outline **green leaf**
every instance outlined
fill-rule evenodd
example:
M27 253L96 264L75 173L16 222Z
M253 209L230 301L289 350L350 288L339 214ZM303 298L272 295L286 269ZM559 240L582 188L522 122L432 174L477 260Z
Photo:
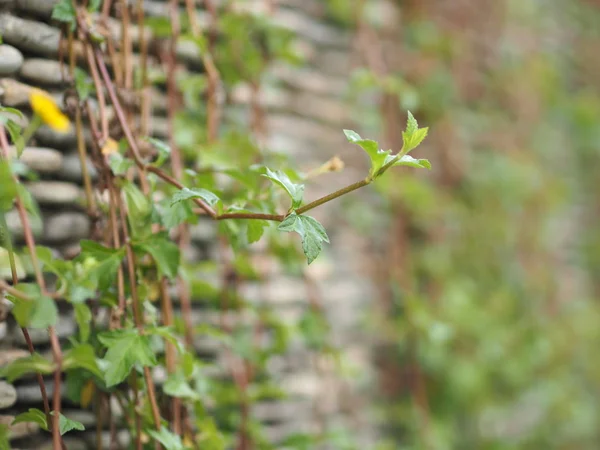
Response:
M47 360L38 353L35 353L30 356L18 359L6 366L0 369L0 377L7 379L9 383L24 376L25 374L34 373L48 374L54 372L54 367L53 363Z
M81 252L77 259L83 263L86 270L83 278L88 281L87 288L105 290L111 286L115 278L119 266L124 256L125 249L116 249L105 247L95 241L87 240L80 241L81 248Z
M17 158L20 158L23 152L25 145L25 141L21 133L22 129L20 125L18 125L15 121L11 119L7 119L5 125L13 142L17 151ZM36 116L34 116L34 121Z
M166 381L163 387L164 392L168 395L172 397L182 398L186 398L194 400L198 400L200 397L198 393L192 389L189 384L181 374L172 374Z
M102 333L98 336L99 340L108 350L104 358L106 366L104 375L104 379L108 387L110 387L120 383L128 376L135 364L139 364L143 366L153 366L157 364L156 358L150 344L148 336L141 336L135 329L123 329Z
M94 351L94 348L89 344L79 344L65 352L63 363L63 369L66 370L78 368L82 368L99 377L102 378L102 373L98 365Z
M59 0L59 2L55 5L53 9L51 18L58 21L63 22L70 24L71 30L75 30L76 24L76 12L72 2L72 0Z
M196 188L192 189L184 188L174 194L171 201L171 206L179 202L184 201L189 199L200 198L209 205L212 206L219 202L219 198L213 193L205 189L201 188Z
M152 438L161 443L165 450L183 450L187 447L184 446L180 436L173 433L163 426L160 431L152 430L147 430L147 432Z
M37 285L21 283L15 287L26 294L31 298L26 300L13 297L14 306L12 310L13 315L21 327L27 327L39 329L43 329L55 325L58 318L58 310L54 300L47 296L42 295L40 290Z
M2 106L0 106L0 112L5 112L5 113L17 115L19 118L24 119L25 117L23 113L18 109L10 107Z
M102 3L102 0L90 0L88 3L88 11L92 12L98 12Z
M156 262L160 274L172 279L176 277L180 262L180 251L178 246L170 240L166 232L162 232L151 236L146 241L133 244L135 249L144 251L150 254Z
M75 67L74 75L75 87L79 97L80 101L86 101L95 90L93 82L86 72L82 69L78 67Z
M411 167L420 168L431 169L431 163L426 159L416 159L409 155L404 155L397 161L392 166L407 166Z
M247 220L247 240L249 244L254 243L260 240L260 239L264 233L265 228L268 228L269 222L265 220Z
M15 425L19 423L33 422L39 425L42 430L49 431L45 413L37 408L29 408L29 410L16 416L10 425Z
M152 166L161 167L164 163L170 156L171 150L170 146L161 140L150 137L146 137L145 140L151 143L158 151L158 158L152 164Z
M370 175L373 176L382 168L385 163L386 159L391 152L380 150L378 142L367 139L362 139L359 134L351 130L343 130L346 137L349 142L360 146L369 156L371 163Z
M322 250L322 242L329 243L329 239L323 226L313 217L292 213L283 221L279 224L278 228L280 231L295 232L301 236L303 250L309 265L313 262Z
M135 166L135 162L131 159L125 157L118 152L114 152L109 155L109 166L114 175L119 176L125 175L130 168Z
M69 419L61 413L59 413L59 428L61 436L72 430L84 431L85 429L84 425L80 422L73 420ZM50 413L53 416L55 416L55 410Z
M17 185L14 180L9 163L5 160L0 160L0 212L5 212L10 210L17 195Z
M416 120L410 111L408 111L408 116L406 130L402 133L403 139L403 153L408 153L419 145L426 137L428 132L428 128L418 128L418 124Z
M293 183L290 179L287 174L282 171L272 171L268 168L266 168L266 174L263 174L264 177L268 178L283 188L288 194L292 200L292 208L295 209L299 207L302 202L305 188L303 184L299 184Z
M79 329L80 339L81 342L87 342L89 338L90 332L90 325L92 317L91 310L84 302L74 304L75 319L77 323Z
M194 213L190 204L186 202L180 202L176 203L171 206L168 204L170 200L165 199L167 203L165 206L162 202L157 208L163 225L166 229L171 229L183 223L195 224L198 220L198 216Z

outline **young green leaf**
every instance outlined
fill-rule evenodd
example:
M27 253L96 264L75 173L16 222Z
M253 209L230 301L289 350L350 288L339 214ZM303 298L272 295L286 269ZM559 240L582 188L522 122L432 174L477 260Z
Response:
M82 240L80 244L81 246L81 253L76 259L84 264L85 271L84 278L88 285L88 289L96 289L105 290L111 285L115 278L117 270L124 256L125 249L116 249L105 247L98 243L90 240Z
M47 420L46 416L44 412L36 408L29 408L27 412L22 413L16 416L10 425L15 425L19 423L25 423L30 422L38 424L40 428L46 431L49 431Z
M131 329L120 329L102 333L98 337L100 341L108 350L104 358L106 366L104 375L104 379L108 387L110 387L120 383L128 376L135 364L139 364L143 366L154 366L157 362L148 337L140 335L137 330Z
M82 368L99 377L102 378L102 373L97 363L96 357L92 346L88 344L79 344L65 352L63 363L63 369L66 370L78 368Z
M5 212L11 209L18 192L16 183L14 181L11 169L7 160L0 160L0 212Z
M191 199L197 198L201 199L209 205L213 206L219 202L219 198L213 193L205 189L201 188L195 188L191 189L187 188L184 188L174 194L171 200L171 206L179 202Z
M53 9L51 18L58 21L66 23L70 25L71 30L75 30L76 24L76 12L72 0L59 0L59 2L55 4Z
M146 137L145 140L153 145L158 151L158 156L156 160L152 164L152 166L161 167L164 163L170 156L171 150L170 146L161 140L150 137Z
M114 175L118 176L122 176L126 174L129 169L135 166L135 162L131 159L125 157L118 152L110 153L108 160L109 166Z
M86 304L82 302L83 303L75 303L74 305L75 319L77 323L79 329L80 341L84 343L88 341L90 333L90 325L92 317L91 310Z
M78 94L79 100L82 102L86 101L95 90L93 82L86 72L82 69L78 67L75 67L74 75L75 87Z
M163 388L164 392L168 395L172 397L182 398L186 398L196 400L200 398L198 393L192 389L189 384L181 374L172 374L166 381Z
M408 111L408 116L406 130L402 133L403 139L403 152L408 153L419 145L426 137L428 132L428 128L418 128L418 124L416 120L410 111Z
M18 359L0 369L0 377L7 379L9 383L24 376L25 374L34 373L48 374L54 372L54 367L53 363L47 360L38 353L35 353L30 356Z
M43 329L55 325L58 318L58 310L54 300L47 296L42 295L38 285L21 283L15 287L28 295L29 299L26 300L15 297L12 300L14 304L12 311L14 317L21 327L27 327L39 329Z
M301 236L303 250L309 265L313 262L322 250L322 242L329 243L329 239L323 226L313 217L292 213L283 221L279 224L278 228L280 231L295 232Z
M268 168L266 168L266 173L262 175L282 187L288 194L292 200L292 208L295 209L299 207L302 202L305 187L301 184L297 184L292 182L288 176L282 171L272 171Z
M73 420L69 419L61 413L59 413L59 428L61 436L72 430L84 431L85 429L84 425L80 422ZM55 417L56 413L53 410L50 414Z
M360 146L366 152L370 159L371 163L370 176L374 176L385 163L386 159L390 154L390 150L386 151L379 149L379 144L375 141L361 138L359 134L351 130L344 130L346 137L349 142Z
M426 159L416 159L409 155L404 155L397 161L392 166L407 166L417 168L422 168L431 169L431 163Z
M161 444L167 450L185 450L186 448L183 443L179 435L173 433L163 426L159 431L153 430L147 430L147 432L150 436Z
M145 241L134 244L134 248L139 251L143 251L149 253L156 262L159 272L163 275L171 279L176 278L180 260L180 251L178 246L170 240L166 231L153 235Z

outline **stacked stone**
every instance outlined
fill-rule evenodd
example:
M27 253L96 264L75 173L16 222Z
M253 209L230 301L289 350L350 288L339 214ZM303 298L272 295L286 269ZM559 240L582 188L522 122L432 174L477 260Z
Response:
M267 113L268 145L275 150L288 152L305 169L314 168L343 149L354 157L361 154L347 147L341 129L349 126L348 109L342 100L350 67L349 39L345 32L325 23L320 1L282 0L273 13L274 21L298 34L298 46L308 62L303 69L273 66L269 77L277 82L264 86L261 102ZM77 154L75 133L60 135L42 126L24 151L20 161L39 174L39 179L24 184L40 206L42 220L31 224L38 244L50 247L63 257L76 254L78 241L89 236L90 221L85 213L80 160ZM59 59L60 29L49 20L56 0L0 0L0 34L4 41L0 48L0 104L28 111L28 92L33 87L40 87L51 93L61 105L65 84ZM253 415L267 424L271 438L276 441L293 432L314 431L320 427L312 406L318 404L319 413L342 423L349 417L341 409L352 409L342 383L322 361L315 367L315 356L295 341L287 355L274 359L270 365L270 373L291 396L286 400L253 404ZM347 347L355 364L366 370L368 352L362 337L356 331L359 315L373 293L354 255L361 254L364 243L350 229L342 227L332 219L338 215L329 211L314 214L326 224L342 231L330 232L332 243L324 255L310 267L309 274L320 290L323 305L332 325L335 343ZM277 264L260 253L258 243L255 263L266 279L260 283L244 283L241 294L250 300L270 304L285 321L296 322L308 305L306 281L286 274ZM41 405L40 390L33 376L12 385L0 380L0 423L9 424L16 414ZM2 314L8 302L0 306L0 367L28 353L22 335L16 324ZM88 431L70 434L67 445L70 450L95 446L94 417L90 412L76 409L65 400L65 415L83 423ZM192 245L186 253L194 259L214 257L215 228L213 223L202 222L191 229ZM31 423L10 426L10 437L18 448L51 448L48 433L40 433ZM164 95L157 92L153 99L152 135L166 139L167 131ZM326 182L318 181L306 194L313 198L357 179L357 172L348 170ZM202 66L196 47L180 42L177 51L181 70L196 71ZM72 313L65 305L60 305L61 313L57 326L58 335L63 340L77 332ZM219 360L219 347L214 342L198 337L194 344L200 354ZM144 0L143 5L147 16L168 16L167 4L163 1ZM48 336L44 330L31 330L31 338L38 353L49 354ZM14 240L22 244L23 232L18 215L12 210L6 218ZM238 86L231 96L236 107L244 109L251 99L248 86ZM194 309L194 321L216 321L216 312ZM6 251L0 248L0 276L9 279L10 273ZM117 20L108 25L117 39L122 30ZM132 25L129 31L134 45L139 35L138 29ZM21 262L17 261L21 280L28 277ZM52 379L46 378L48 396L53 392ZM95 178L95 170L88 161L88 171ZM256 0L250 7L260 7L263 2ZM124 443L128 433L123 433L120 440ZM108 445L109 436L107 431L103 438ZM208 20L199 14L200 22Z

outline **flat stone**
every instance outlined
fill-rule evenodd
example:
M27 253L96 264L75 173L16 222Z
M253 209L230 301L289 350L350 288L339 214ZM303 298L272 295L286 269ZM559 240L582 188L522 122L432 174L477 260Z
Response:
M53 130L47 126L43 125L35 131L35 137L43 144L59 149L73 148L77 143L76 133L73 125L67 133L60 133Z
M6 222L10 233L14 240L20 241L24 238L23 227L18 213L16 210L12 210L5 214ZM29 216L31 229L34 237L41 237L43 230L43 224L41 220L30 215Z
M33 182L30 182L25 185L34 198L41 205L78 205L84 197L84 193L80 187L72 183L61 181L37 181Z
M4 106L17 107L23 106L29 104L29 97L32 87L9 78L0 79L0 101Z
M302 69L283 64L275 64L269 69L269 73L285 84L294 89L301 90L331 97L341 98L345 93L347 86L347 79L342 77L329 76L324 74L318 70L306 68Z
M0 15L0 34L3 38L3 41L14 46L20 50L24 50L33 53L48 56L56 56L58 53L60 38L60 30L40 22L20 18L5 13Z
M13 47L5 44L0 46L0 76L10 75L18 71L23 63L23 56L20 51Z
M31 435L35 433L39 430L39 426L35 423L31 422L24 422L13 425L11 425L15 417L8 415L0 415L0 424L8 426L8 432L9 440L17 439L23 437Z
M291 9L283 8L278 8L272 16L272 20L280 26L291 31L300 36L315 42L321 46L325 47L346 48L350 43L350 34L338 28L333 27L320 23L307 15Z
M28 351L20 349L9 349L0 351L0 367L5 366L14 361L18 359L30 356L30 354Z
M37 85L64 85L66 80L63 77L63 73L61 69L61 64L57 61L39 58L31 58L24 61L20 70L20 76L25 79ZM64 66L65 73L68 77L67 71L68 67Z
M206 220L199 220L198 223L189 227L190 238L194 241L199 242L206 242L210 241L215 238L216 232L216 227L212 221Z
M84 213L68 212L64 212L48 216L44 221L44 233L43 238L45 242L77 241L88 237L90 224L89 218Z
M0 279L7 279L7 280L12 278L12 273L10 263L9 255L7 250L1 247L0 248ZM19 279L25 278L26 274L20 259L18 255L15 254L14 256L17 275Z
M74 153L64 155L62 166L59 173L59 178L78 183L83 183L83 178L80 159L78 154ZM96 180L98 174L96 169L89 158L87 158L86 165L90 176L92 180Z
M39 17L47 19L51 17L53 8L60 0L18 0L17 5L17 9L21 11L30 13L34 14Z
M15 388L10 384L4 381L0 381L0 409L8 408L15 404L17 398L17 394Z
M56 150L50 148L40 147L25 147L20 159L27 167L41 174L51 174L59 172L63 166L63 155ZM10 152L13 157L16 156L16 151L15 147L11 147Z

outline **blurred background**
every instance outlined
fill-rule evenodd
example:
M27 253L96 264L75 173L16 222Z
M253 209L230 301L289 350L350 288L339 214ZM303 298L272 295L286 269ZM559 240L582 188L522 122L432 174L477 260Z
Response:
M361 67L351 73L353 98L377 100L359 112L362 132L368 125L373 136L383 136L387 148L400 148L406 108L414 112L421 126L430 126L430 136L416 152L434 164L430 173L401 170L384 177L378 185L379 201L365 216L379 223L384 210L385 224L378 223L374 237L377 261L378 308L369 322L375 337L380 400L374 417L387 437L378 449L596 449L600 444L600 364L596 353L600 342L600 317L597 298L600 249L598 190L600 126L599 1L483 0L479 1L407 0L392 2L363 1L357 10L339 0L337 11L354 24Z

